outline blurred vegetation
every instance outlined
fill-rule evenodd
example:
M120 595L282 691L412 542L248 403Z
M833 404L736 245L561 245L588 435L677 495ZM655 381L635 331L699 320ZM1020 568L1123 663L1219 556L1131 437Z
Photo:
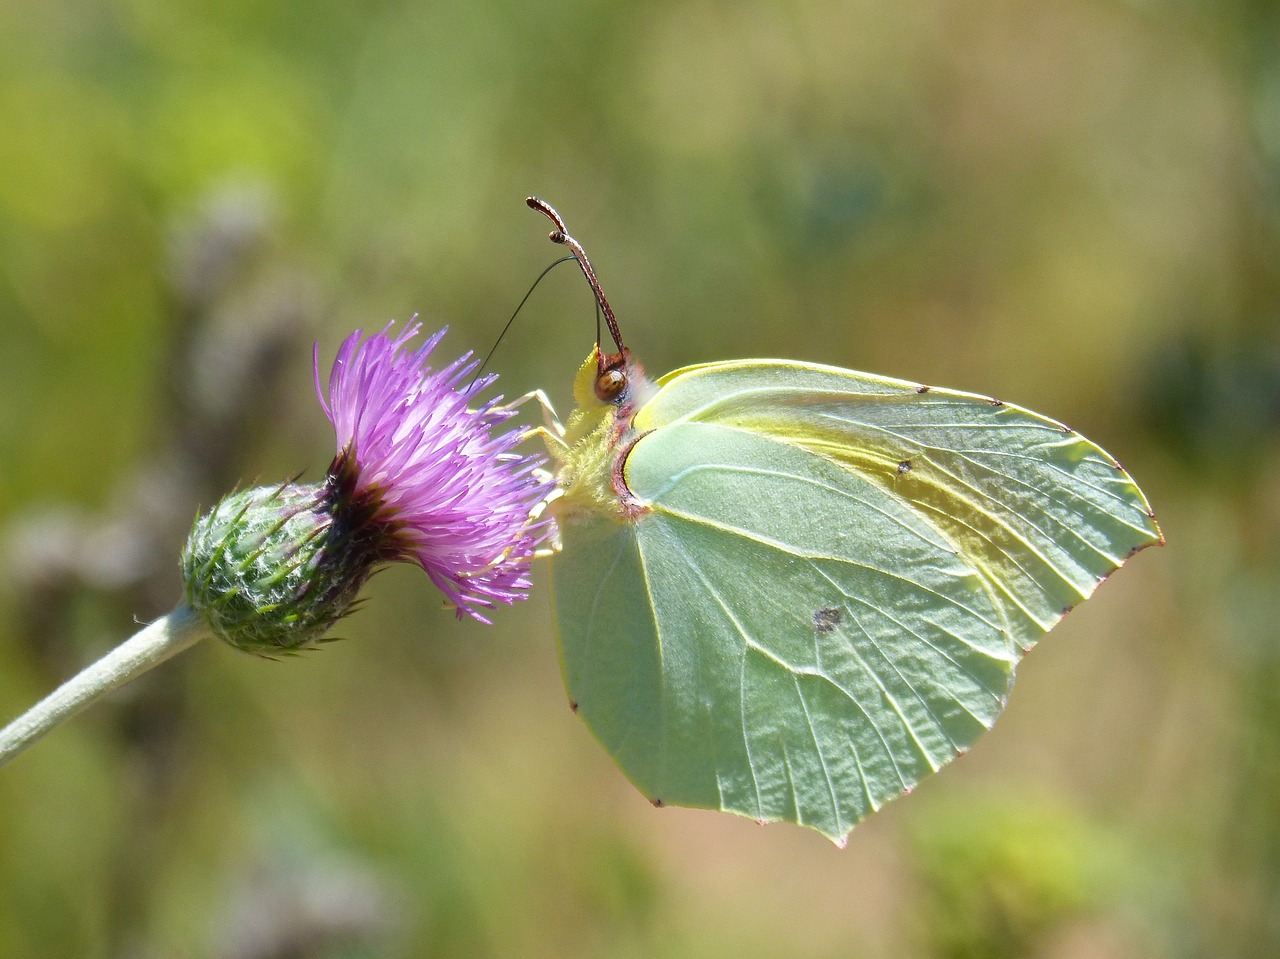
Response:
M327 357L345 333L421 312L428 326L451 324L448 351L486 350L530 281L556 254L524 195L546 196L588 248L635 351L654 373L703 360L770 354L817 360L1001 396L1067 421L1117 454L1152 498L1170 546L1143 554L1065 622L1024 665L1008 713L972 754L858 828L844 852L800 830L647 805L564 706L545 589L488 628L455 622L415 570L382 573L342 644L290 662L264 663L212 646L195 650L68 725L0 774L0 955L120 957L606 956L615 957L1242 957L1280 954L1280 6L1268 0L1063 0L552 3L482 0L469 4L10 0L0 11L0 713L12 715L178 596L176 553L195 510L236 484L320 474L333 450L311 388L310 341ZM545 282L493 362L509 396L540 385L567 407L571 376L592 338L591 300L579 277L564 269Z

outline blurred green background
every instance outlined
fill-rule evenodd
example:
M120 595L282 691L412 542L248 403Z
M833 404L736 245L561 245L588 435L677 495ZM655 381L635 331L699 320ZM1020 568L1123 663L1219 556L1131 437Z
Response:
M530 282L557 253L524 195L546 196L587 246L635 353L654 374L695 361L779 354L996 395L1066 421L1119 456L1151 497L1170 545L1144 553L1072 614L1023 666L1007 714L970 755L857 828L843 852L805 830L648 806L565 706L542 569L531 601L497 614L493 628L454 621L419 570L385 571L333 647L286 662L262 662L209 643L77 718L0 773L0 955L8 957L871 957L1212 957L1280 955L1280 7L1268 0L798 0L794 2L281 2L6 0L0 12L0 711L7 718L178 598L177 551L195 511L235 485L322 475L333 440L311 389L310 342L327 362L345 333L421 313L428 327L451 325L444 352L485 351ZM566 267L546 280L493 360L508 396L542 385L567 413L572 373L591 346L594 313L582 278Z

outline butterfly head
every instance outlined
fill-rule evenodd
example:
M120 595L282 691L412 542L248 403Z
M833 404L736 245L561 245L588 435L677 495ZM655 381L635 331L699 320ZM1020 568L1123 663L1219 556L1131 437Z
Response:
M624 348L619 353L607 354L600 353L598 345L593 355L596 359L597 373L593 387L596 398L603 402L615 402L626 393L629 381L628 369L631 365L630 352Z
M631 358L630 350L624 348L616 353L603 353L597 345L587 357L575 377L574 398L580 410L612 413L617 419L629 419L631 413L653 395L655 387L645 374L642 367Z

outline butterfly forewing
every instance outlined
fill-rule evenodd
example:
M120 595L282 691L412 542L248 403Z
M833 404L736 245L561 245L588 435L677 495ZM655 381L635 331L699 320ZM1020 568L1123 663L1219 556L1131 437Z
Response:
M812 451L840 463L863 480L881 487L938 528L988 584L1013 639L1025 650L1135 551L1160 540L1160 532L1144 496L1121 466L1100 448L1056 421L989 398L821 366L775 361L745 361L690 368L665 378L663 391L637 417L638 428L684 421L711 422L765 435Z

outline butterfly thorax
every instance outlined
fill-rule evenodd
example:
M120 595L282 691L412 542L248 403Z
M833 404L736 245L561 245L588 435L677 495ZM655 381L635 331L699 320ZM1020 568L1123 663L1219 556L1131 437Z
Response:
M596 395L595 384L599 374L599 351L594 348L575 376L574 395L577 406L568 421L564 438L566 447L551 450L557 463L557 484L562 493L554 507L557 518L562 521L578 516L609 516L621 521L634 518L644 507L627 490L621 473L625 458L638 436L632 426L635 410L657 390L638 365L628 362L626 369L626 386L614 399L602 400Z

